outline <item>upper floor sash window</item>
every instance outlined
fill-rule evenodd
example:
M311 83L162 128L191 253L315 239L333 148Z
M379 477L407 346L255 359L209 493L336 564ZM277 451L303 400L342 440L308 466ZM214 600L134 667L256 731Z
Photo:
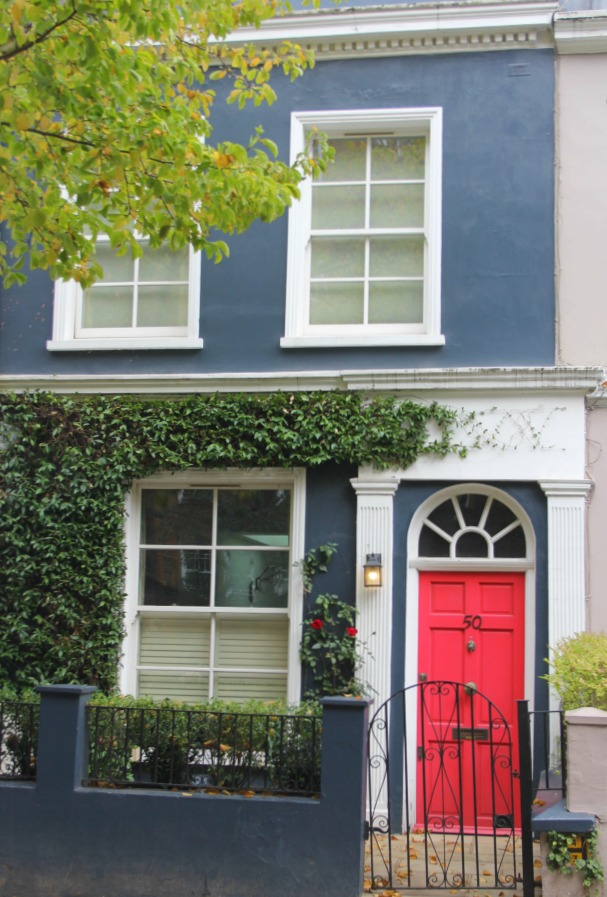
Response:
M103 278L85 291L74 281L58 281L55 288L53 338L47 345L50 350L201 348L203 343L199 336L200 273L200 254L187 247L175 251L167 247L151 250L146 239L138 240L142 250L141 257L134 259L128 254L119 257L111 246L107 237L98 237L95 256L104 269Z
M402 109L292 113L292 155L300 153L315 129L325 132L334 151L334 161L318 179L304 183L301 200L290 209L286 328L281 344L285 349L309 346L436 345L445 342L440 333L440 294L442 109Z

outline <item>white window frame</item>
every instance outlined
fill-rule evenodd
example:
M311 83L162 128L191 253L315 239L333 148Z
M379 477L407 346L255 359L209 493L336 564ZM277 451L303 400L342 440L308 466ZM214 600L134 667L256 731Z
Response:
M169 615L179 620L218 613L214 608L180 608L139 605L139 533L142 489L159 488L179 489L190 488L238 487L244 489L269 488L288 488L291 492L291 516L289 582L289 603L286 609L259 609L252 611L241 608L221 608L220 614L285 616L289 621L288 637L287 702L298 703L301 696L301 662L299 656L303 607L303 582L301 560L304 556L305 536L306 470L300 468L289 470L271 469L212 471L185 471L172 474L160 474L135 482L126 500L127 517L125 526L126 564L125 638L123 642L119 679L121 693L136 695L139 648L139 620L144 616L157 617ZM187 668L179 667L186 673Z
M75 281L57 280L55 284L52 339L46 343L48 351L64 351L168 349L198 349L203 347L203 341L199 334L199 328L201 253L189 247L188 310L187 325L180 327L114 328L95 328L90 336L79 335L78 317L83 295L82 289ZM107 240L105 236L98 240Z
M423 135L427 137L426 148L424 226L424 279L423 322L419 324L392 324L310 325L309 320L309 300L312 188L310 178L302 184L300 201L294 202L289 211L289 228L286 297L285 336L279 341L282 348L382 346L430 346L443 345L445 340L441 332L440 304L441 282L442 136L442 107L425 107L340 111L317 111L295 112L291 114L291 162L305 150L307 134L315 128L333 138L353 134L364 136L385 135Z

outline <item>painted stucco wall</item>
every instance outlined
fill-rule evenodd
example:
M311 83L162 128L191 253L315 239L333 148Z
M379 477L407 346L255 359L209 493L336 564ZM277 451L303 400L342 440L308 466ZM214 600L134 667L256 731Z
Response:
M567 810L573 813L587 813L596 818L596 827L598 834L597 853L604 867L607 863L607 712L593 708L585 707L567 712L567 755L568 759L567 794ZM542 872L542 888L544 897L581 897L589 891L583 887L581 873L575 872L571 875L563 875L546 869L547 843L545 834L542 838L542 858L544 865ZM603 893L604 888L591 888L590 892Z
M363 827L366 780L366 737L369 701L334 697L324 701L320 800L275 798L167 790L81 788L82 779L88 777L87 758L88 731L85 721L85 704L94 688L74 686L46 686L42 688L36 783L0 781L0 812L4 823L0 845L0 894L13 897L145 897L211 895L226 897L360 897L363 881Z
M557 62L557 296L559 361L566 365L590 364L607 365L607 314L605 262L605 236L607 229L607 54L559 56ZM604 549L607 526L607 407L598 406L589 412L588 426L587 471L595 483L589 506L588 529L589 582L588 624L594 631L607 631L607 555Z
M553 138L554 59L551 50L504 51L326 61L292 84L277 78L278 101L270 108L252 108L239 113L218 103L215 124L217 138L246 139L260 122L288 156L290 111L435 106L444 108L443 177L442 312L445 347L338 349L280 349L279 340L284 334L287 235L287 216L270 225L257 224L246 234L231 241L231 258L216 266L203 262L201 316L202 351L51 353L46 348L52 325L52 285L44 274L34 273L25 288L6 290L1 298L0 373L200 373L517 365L549 365L554 363Z
M557 207L558 235L557 284L559 327L558 337L560 361L567 365L586 364L607 364L607 313L605 267L605 236L607 226L607 54L560 56L557 61L558 90L557 94L558 190Z
M590 497L588 517L589 595L588 608L588 623L591 630L598 632L607 632L607 554L605 550L607 526L607 407L597 407L590 410L588 420L588 474L595 484Z

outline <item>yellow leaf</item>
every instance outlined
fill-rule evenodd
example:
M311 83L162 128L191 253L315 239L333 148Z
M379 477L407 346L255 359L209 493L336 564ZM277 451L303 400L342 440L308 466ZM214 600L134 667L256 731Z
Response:
M235 159L234 155L213 151L213 159L218 168L227 168Z
M30 127L31 121L31 117L26 113L21 112L17 115L15 119L16 126L20 130L26 130Z

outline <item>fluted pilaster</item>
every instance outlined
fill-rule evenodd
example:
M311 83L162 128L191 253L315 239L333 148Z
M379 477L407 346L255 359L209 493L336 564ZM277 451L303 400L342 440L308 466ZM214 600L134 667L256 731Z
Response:
M574 481L541 481L540 485L547 497L548 515L548 609L549 648L554 648L561 639L582 631L586 628L586 609L585 605L586 583L585 531L586 527L586 498L593 484L588 480ZM552 704L556 703L553 695Z
M358 626L361 639L367 643L373 657L366 660L360 677L374 689L372 693L376 707L391 695L392 580L393 524L393 498L399 483L394 479L387 480L383 478L361 477L350 480L357 495L357 592ZM365 588L363 578L363 566L368 553L380 553L382 557L382 583L381 587Z

